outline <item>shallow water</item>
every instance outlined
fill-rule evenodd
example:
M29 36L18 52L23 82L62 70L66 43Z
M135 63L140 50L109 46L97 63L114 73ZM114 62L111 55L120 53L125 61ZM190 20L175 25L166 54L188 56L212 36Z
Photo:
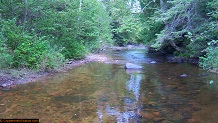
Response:
M164 57L146 54L146 50L142 49L138 50L116 51L112 52L111 55L113 59L111 62L103 63L90 63L73 69L66 73L57 74L54 76L50 76L43 80L35 83L31 83L24 85L20 85L10 90L1 90L0 95L0 118L39 118L41 123L54 122L58 123L63 122L94 123L98 122L107 123L182 123L190 122L205 123L217 123L218 117L218 79L217 74L209 73L200 69L195 65L191 65L186 63L182 64L177 64L167 63ZM126 62L129 62L144 66L142 70L135 71L125 70L124 66Z

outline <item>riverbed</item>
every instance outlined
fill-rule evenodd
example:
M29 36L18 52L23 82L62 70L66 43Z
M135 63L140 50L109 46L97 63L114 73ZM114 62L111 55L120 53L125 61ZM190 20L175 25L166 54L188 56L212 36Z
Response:
M218 78L217 74L211 73L203 70L196 65L185 63L176 64L167 62L166 57L153 54L147 54L146 49L133 49L129 50L116 50L106 53L112 58L104 63L94 62L79 66L67 72L55 74L55 76L49 76L43 79L33 83L23 84L9 90L0 90L0 118L35 118L40 119L40 123L71 123L157 123L217 123L218 117ZM144 67L139 70L126 70L124 67L126 63L133 63Z

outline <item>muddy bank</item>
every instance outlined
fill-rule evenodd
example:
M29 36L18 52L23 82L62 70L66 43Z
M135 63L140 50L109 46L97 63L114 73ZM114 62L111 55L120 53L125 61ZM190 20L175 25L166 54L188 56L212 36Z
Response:
M110 59L108 57L108 56L101 54L88 54L85 59L79 60L74 60L66 62L66 64L62 67L58 68L57 70L49 71L36 71L27 69L17 70L9 69L11 70L6 70L0 69L0 89L9 89L12 87L14 87L19 84L23 84L31 82L35 82L36 81L44 78L47 76L51 76L57 73L62 72L66 72L69 70L74 68L75 67L82 65L86 63L93 62L105 62Z

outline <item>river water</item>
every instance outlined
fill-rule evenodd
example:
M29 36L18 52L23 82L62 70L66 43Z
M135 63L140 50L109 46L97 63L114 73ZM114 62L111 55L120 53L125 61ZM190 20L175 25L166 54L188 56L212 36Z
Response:
M18 86L9 90L1 90L0 95L0 118L35 118L40 119L40 123L218 123L218 78L217 74L207 72L194 65L184 63L178 64L168 63L164 57L160 56L147 54L145 49L134 49L136 50L112 51L109 55L114 59L105 63L89 63L75 68L66 73L61 73L54 76L50 76L38 82ZM138 65L142 65L144 69L135 71L129 70L125 70L124 66L127 61Z

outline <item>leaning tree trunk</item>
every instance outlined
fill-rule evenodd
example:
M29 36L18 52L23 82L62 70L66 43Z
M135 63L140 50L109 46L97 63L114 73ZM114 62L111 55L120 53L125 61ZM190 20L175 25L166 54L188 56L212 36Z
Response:
M170 45L177 51L181 53L184 51L179 47L178 47L174 41L170 40Z

